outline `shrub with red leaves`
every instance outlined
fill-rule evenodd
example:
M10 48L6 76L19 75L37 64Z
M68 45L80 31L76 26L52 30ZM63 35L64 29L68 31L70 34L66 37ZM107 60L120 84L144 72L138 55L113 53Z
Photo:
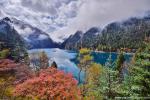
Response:
M15 63L11 60L7 59L4 59L0 60L0 73L7 71L10 71L15 70L16 67L18 67L18 64Z
M48 68L48 69L40 71L40 73L38 77L35 77L31 79L26 80L25 82L16 86L14 93L15 96L18 96L23 98L27 97L32 99L35 100L35 99L38 100L80 100L81 98L80 91L78 87L77 86L77 81L73 78L71 74L67 74L62 71L59 70L54 68Z
M22 83L26 80L33 77L34 76L32 72L29 68L29 67L23 64L15 63L14 61L7 59L1 59L0 62L0 100L12 100L11 98L13 94L13 89L16 84Z
M14 76L16 78L15 83L23 82L25 80L32 77L33 75L31 71L30 69L29 71L29 67L23 64L15 63L14 61L7 59L3 59L1 60L0 61L0 77L9 76L7 77L12 76Z

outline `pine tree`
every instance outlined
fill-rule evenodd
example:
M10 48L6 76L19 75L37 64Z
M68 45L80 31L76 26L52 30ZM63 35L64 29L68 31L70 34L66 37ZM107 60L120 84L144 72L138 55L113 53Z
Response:
M148 43L146 43L144 47L140 48L136 53L134 57L134 62L132 66L130 67L132 68L131 71L131 81L132 79L131 87L132 93L131 95L135 97L149 97L150 95L150 42Z
M120 71L123 64L125 60L123 52L121 51L118 56L117 58L116 65L116 70Z
M100 75L99 76L99 81L98 79L99 83L99 87L98 85L97 89L98 87L97 91L99 91L99 95L100 93L103 98L104 99L114 99L115 97L120 95L119 91L120 87L119 80L117 74L118 76L118 70L117 72L114 68L114 64L115 65L111 58L111 53L107 60L105 64L101 69L102 70Z
M105 74L106 72L106 79L105 77L106 81L106 86L105 84L106 88L105 86L106 90L105 89L106 94L105 92L105 96L108 100L108 98L111 99L115 98L118 94L118 91L117 91L119 87L118 82L118 77L117 76L118 72L115 70L114 69L114 62L113 64L111 57L111 53L109 57L110 58L108 58L106 63L105 64L106 69Z
M120 78L120 82L123 81L123 75L124 77L123 73L123 69L125 60L124 54L121 50L118 56L115 64L115 68L114 68L117 72L118 70L118 78Z
M53 64L52 62L51 67L52 67L57 69L58 67L55 61L53 61Z

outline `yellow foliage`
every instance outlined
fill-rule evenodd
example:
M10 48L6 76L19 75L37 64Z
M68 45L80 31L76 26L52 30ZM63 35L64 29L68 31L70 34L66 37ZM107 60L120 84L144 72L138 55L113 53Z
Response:
M85 96L83 100L104 100L102 94L101 96L98 92L99 95L97 97L97 93L93 92L90 92L88 96Z
M86 55L83 57L83 61L87 62L85 61L91 61L93 59L92 56L88 55Z
M5 96L10 97L13 95L14 87L12 86L11 86L7 87L7 89L5 91Z
M4 83L4 79L0 78L0 85L1 87Z
M100 83L99 82L100 75L102 74L103 69L101 65L100 64L92 63L90 67L89 66L88 71L87 76L88 74L87 79L86 85L85 83L83 86L80 86L81 90L84 90L83 93L85 95L84 100L103 100L103 98L101 94L99 94L99 90L98 92L97 87L98 87Z
M88 79L91 83L92 82L98 81L98 79L100 75L102 72L102 66L99 64L93 63L89 69L88 70L88 75L89 75Z
M89 69L89 72L95 76L99 75L100 74L102 70L101 69L102 66L99 64L93 63Z
M90 52L90 50L86 48L82 48L82 50L81 48L79 53L83 55L85 54L89 54Z
M80 60L79 67L82 69L86 69L88 65L89 67L91 64L91 62L93 58L90 54L92 52L86 48L83 48L81 49L80 49L79 53L80 51L79 60Z
M102 100L102 96L99 93L99 91L97 91L97 87L99 84L99 79L100 75L102 72L102 66L98 64L94 63L92 63L93 56L92 58L91 53L91 51L86 48L82 48L80 51L80 62L79 67L83 70L84 68L85 74L85 83L87 84L84 84L81 86L80 87L82 94L84 94L83 100Z
M14 87L12 84L13 80L14 82L14 77L9 76L11 77L6 76L8 77L4 76L5 77L1 76L0 79L0 98L3 97L9 97L7 98L12 97L13 93ZM3 94L3 95L2 96L2 94Z
M4 59L8 57L9 53L9 49L5 49L1 51L0 52L0 59Z

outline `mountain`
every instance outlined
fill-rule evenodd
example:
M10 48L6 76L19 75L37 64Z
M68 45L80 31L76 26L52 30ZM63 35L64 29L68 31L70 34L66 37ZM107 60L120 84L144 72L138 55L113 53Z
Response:
M72 35L63 42L62 45L63 48L70 49L77 48L76 45L77 44L79 44L81 39L83 35L83 32L82 31L78 31L73 35Z
M26 52L26 47L24 39L22 38L14 28L15 27L11 27L13 26L5 20L1 19L3 20L0 20L0 51L4 49L9 49L10 53L10 57L9 58L13 59L18 54L23 56Z
M86 32L81 35L79 39L76 39L78 35L78 31L75 35L70 36L65 42L64 40L63 46L68 49L77 49L81 47L85 47L86 48L102 50L106 51L110 50L110 46L111 48L111 50L115 51L118 49L123 48L136 49L142 46L143 42L143 41L145 38L150 36L150 15L139 18L135 18L137 17L131 18L130 18L127 20L120 22L114 22L109 24L101 30L100 29L95 27L91 28Z
M7 23L10 23L12 27L14 27L19 34L20 34L22 38L24 38L25 42L28 46L27 45L28 49L43 48L54 48L60 46L57 43L53 42L53 41L49 36L48 34L37 28L32 26L32 25L26 23L14 18L10 18L6 17L7 18L1 19Z
M12 44L25 45L24 44L24 40L18 33L14 28L15 27L13 27L5 20L0 20L0 42L3 43L1 42L8 44L8 46ZM13 46L15 45L11 45Z
M82 31L78 31L73 35L72 35L62 43L62 47L66 48L67 49L76 49L81 47L81 43L83 47L84 47L88 46L93 47L93 42L91 41L95 41L96 38L99 34L101 30L100 29L96 27L93 27L91 28L87 31L84 33Z
M105 47L110 47L115 50L121 48L125 48L136 49L142 46L143 42L143 41L145 38L150 36L150 16L145 16L147 17L139 18L131 18L125 21L121 22L115 22L108 25L103 29L102 34L102 35L97 38L99 38L97 44L96 44L100 50L101 49L105 46ZM107 49L109 48L105 48Z
M101 33L101 29L97 27L93 27L91 28L87 31L85 32L83 37L81 41L82 41L82 45L83 47L87 47L93 49L91 48L95 48L95 41L97 41L97 35L98 37Z
M142 46L143 42L142 42L145 38L150 36L150 15L148 15L141 18L133 17L135 18L130 18L127 20L120 22L114 22L109 24L101 30L101 29L97 27L93 27L86 31L87 32L78 31L73 35L72 35L64 41L61 45L57 43L56 43L50 38L48 34L37 28L27 23L21 21L14 18L9 18L7 17L1 20L0 19L1 25L0 32L12 34L16 33L20 35L20 40L26 44L28 48L28 49L41 48L59 48L74 49L78 49L82 47L93 49L103 50L107 51L111 49L110 48L114 51L116 51L118 49L123 48L136 49ZM0 39L3 40L2 36L3 37L7 38L1 33L1 35L2 35ZM6 25L10 27L9 29L3 29L7 26ZM10 33L12 30L16 32ZM16 38L15 38L16 40L18 39Z

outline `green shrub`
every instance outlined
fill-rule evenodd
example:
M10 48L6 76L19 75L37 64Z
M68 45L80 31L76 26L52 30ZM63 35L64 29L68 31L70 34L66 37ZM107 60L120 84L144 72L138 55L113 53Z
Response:
M10 53L8 49L6 49L1 51L0 52L0 59L4 59L8 57Z

